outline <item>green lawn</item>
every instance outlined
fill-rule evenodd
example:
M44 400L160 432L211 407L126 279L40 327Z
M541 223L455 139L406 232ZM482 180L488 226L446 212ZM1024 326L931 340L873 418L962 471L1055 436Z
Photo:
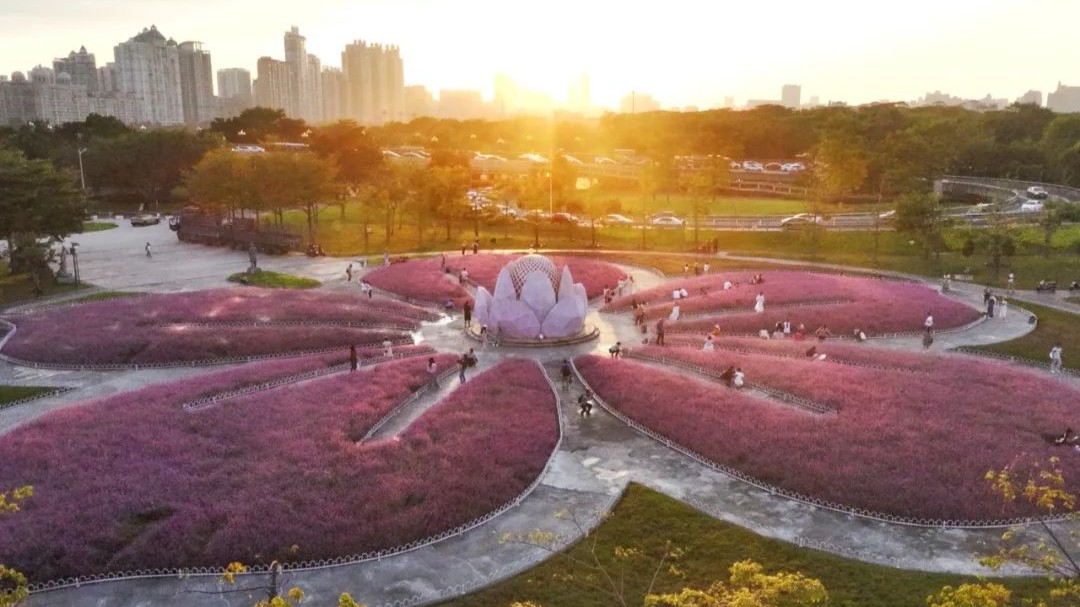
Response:
M1038 324L1035 330L1017 339L999 343L975 347L973 349L1049 363L1049 352L1056 342L1064 346L1063 359L1063 367L1080 371L1080 351L1076 350L1080 342L1080 315L1075 314L1017 300L1015 304L1034 313L1038 318Z
M0 305L6 305L31 300L37 298L33 291L33 284L28 275L23 274L13 275L9 274L8 267L6 261L0 261ZM44 281L41 286L45 296L68 292L86 287L88 285L58 285L50 281Z
M137 292L109 291L102 291L64 301L62 304L79 303L85 303L99 301L117 299L141 295Z
M9 386L4 385L0 385L0 406L19 400L36 396L53 391L55 388L43 387Z
M228 281L254 286L270 288L297 289L307 289L317 287L321 284L318 280L270 271L259 270L251 274L244 272L234 274L228 277Z
M675 564L685 575L684 580L665 574L660 576L655 590L662 592L676 591L684 587L706 588L710 582L728 577L728 567L737 560L750 559L761 563L768 572L799 571L822 582L828 590L833 606L856 607L925 607L927 597L946 585L976 582L976 578L902 570L864 563L766 538L726 522L718 521L672 499L639 485L631 484L624 497L597 532L598 553L612 571L619 571L611 556L615 547L642 549L646 555L658 555L667 543L686 552ZM533 601L547 607L607 607L616 603L607 596L570 577L577 573L567 560L556 556L518 576L487 589L443 604L454 607L504 607L515 601ZM640 605L656 561L653 556L627 563L626 584L629 605ZM1038 579L1009 579L1003 582L1022 598L1044 592L1048 583ZM586 545L580 543L569 550L577 556L588 558Z
M94 222L88 221L83 223L83 232L93 232L109 230L118 227L117 223L107 222Z

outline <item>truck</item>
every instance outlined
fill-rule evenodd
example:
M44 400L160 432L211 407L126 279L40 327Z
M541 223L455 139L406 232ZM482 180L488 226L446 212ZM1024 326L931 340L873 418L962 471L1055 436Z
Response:
M194 207L188 207L169 220L170 229L176 232L179 241L216 246L228 246L234 249L246 249L253 244L258 251L266 253L281 254L302 249L302 240L299 234L284 228L259 226L254 218L232 218L216 213L206 212Z

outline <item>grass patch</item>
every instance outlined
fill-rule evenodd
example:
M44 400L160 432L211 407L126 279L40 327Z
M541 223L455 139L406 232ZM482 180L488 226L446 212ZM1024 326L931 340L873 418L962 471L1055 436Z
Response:
M1065 349L1063 356L1063 367L1080 371L1080 352L1076 351L1075 345L1080 343L1080 315L1014 299L1016 306L1030 311L1038 317L1038 324L1035 330L1019 338L999 343L972 347L972 349L982 351L1028 359L1041 362L1049 362L1049 352L1056 343L1061 343Z
M728 567L738 560L751 559L761 563L768 572L799 571L822 582L829 592L831 605L853 607L924 607L927 597L944 586L978 582L974 577L904 570L868 564L766 538L726 522L719 521L641 485L631 484L625 495L597 532L597 553L610 571L618 574L620 564L625 564L627 604L640 605L656 564L655 557L663 552L667 543L686 552L675 564L686 575L682 580L661 574L655 592L673 592L685 587L705 588L715 580L728 578ZM545 606L605 607L614 603L610 596L568 577L582 574L564 558L554 557L526 572L500 584L441 605L456 607L502 607L516 601L532 601ZM1049 586L1043 579L1030 578L1000 580L1020 598L1043 595ZM642 549L648 557L616 563L612 555L616 547ZM585 541L569 549L574 556L591 561Z
M322 285L318 280L270 271L260 270L250 274L243 272L237 273L228 277L228 281L253 286L269 288L296 289L309 289Z
M81 303L86 303L98 301L118 299L140 295L140 293L136 292L110 291L102 291L64 301L62 304Z
M27 274L10 275L6 261L0 261L0 305L4 305L36 299L33 282ZM88 287L85 283L81 285L66 284L60 285L50 281L42 281L43 297L68 292Z
M109 222L87 221L83 223L82 231L85 233L103 231L113 229L119 226L115 223Z
M23 399L38 396L53 391L55 388L45 387L11 386L0 385L0 406Z

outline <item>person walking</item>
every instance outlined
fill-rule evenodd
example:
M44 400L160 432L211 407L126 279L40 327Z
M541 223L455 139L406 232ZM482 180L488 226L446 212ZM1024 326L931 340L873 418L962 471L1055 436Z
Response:
M346 269L347 282L351 283L352 279L352 270L353 264L349 263Z
M664 344L665 328L665 318L660 318L657 322L655 327L657 335L656 341L656 345L661 346L666 345Z
M471 325L473 306L472 300L466 300L463 306L463 310L464 328L467 330Z
M934 340L932 330L933 329L927 328L924 332L922 339L922 343L924 350L929 350Z
M472 246L472 250L474 255L478 254L479 244L478 239L474 239Z
M389 266L390 264L390 256L388 251L384 249L383 260L384 266Z
M987 301L986 306L986 318L990 319L994 318L995 308L997 301L995 296L991 295Z
M1000 319L1005 320L1007 316L1008 307L1008 303L1007 299L1003 297L1000 302L999 309L999 313L998 315Z
M462 241L461 246L461 255L464 256L466 255L467 247L465 241Z
M147 259L152 259L151 244L152 243L146 242L145 245L144 249L145 251L145 255Z
M349 352L350 372L356 372L358 368L358 357L356 347L355 345L350 345Z
M984 306L987 305L991 295L990 285L986 283L983 293L983 298Z
M560 371L561 382L564 391L569 390L572 382L572 368L569 359L563 359Z
M924 321L924 329L928 330L932 330L934 326L934 318L929 310L926 317Z
M1015 281L1015 277L1014 273L1010 272L1008 276L1007 285L1007 289L1008 295L1012 296L1014 293Z
M765 297L763 292L759 292L755 299L754 311L759 314L765 312Z
M1051 363L1050 364L1050 372L1056 374L1061 373L1062 367L1062 358L1063 350L1059 341L1050 351L1049 355Z
M711 352L715 349L713 337L711 334L707 334L706 339L703 345L703 350Z
M360 285L362 294L366 294L370 300L373 296L373 290L371 285L365 280L361 280Z
M434 357L430 357L428 361L427 366L427 372L433 385L436 387L439 387L438 372L436 361Z
M458 360L459 372L459 379L462 384L466 382L466 369L468 368L468 364L467 355L463 354Z

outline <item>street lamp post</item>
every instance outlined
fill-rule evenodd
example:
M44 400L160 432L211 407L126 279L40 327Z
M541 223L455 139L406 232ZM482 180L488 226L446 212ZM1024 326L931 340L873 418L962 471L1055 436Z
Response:
M78 243L72 241L70 248L70 253L72 257L75 282L76 286L80 284L80 275L77 251Z

